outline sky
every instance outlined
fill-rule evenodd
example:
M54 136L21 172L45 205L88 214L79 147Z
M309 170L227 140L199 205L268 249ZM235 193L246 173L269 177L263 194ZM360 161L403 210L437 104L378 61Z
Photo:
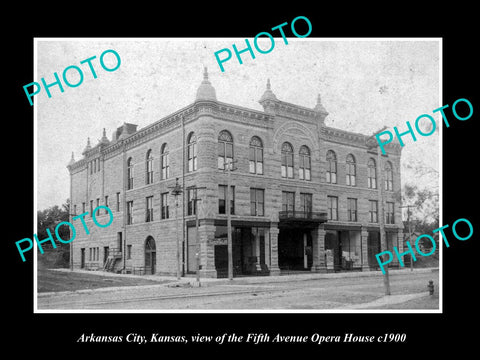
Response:
M64 68L74 64L83 70L84 80L79 86L72 88L65 85L63 94L56 85L50 88L52 97L48 98L44 89L34 97L36 140L35 154L36 164L36 202L38 210L64 203L69 196L69 174L66 167L73 151L76 160L80 160L89 136L92 147L98 143L104 127L109 140L114 131L125 122L137 124L140 129L194 102L197 89L203 78L203 68L207 67L210 81L214 87L219 101L263 111L258 102L265 90L267 79L271 81L271 89L279 100L311 108L315 107L318 94L328 114L325 125L369 135L386 125L390 130L396 125L401 132L407 130L406 120L414 126L416 118L423 114L433 115L439 126L442 122L439 114L431 111L441 106L441 74L440 42L436 39L327 39L307 37L303 39L289 38L287 46L281 38L275 38L275 46L269 54L261 54L254 49L256 58L252 59L248 52L242 54L243 65L234 56L223 64L225 71L221 71L213 53L226 47L232 51L232 43L242 50L246 43L244 38L106 39L36 38L35 82L40 82L43 77L47 84L54 82L54 71L61 79ZM439 180L436 176L421 176L412 169L412 165L420 165L439 171L440 125L434 134L427 137L418 136L415 143L408 135L403 138L405 145L402 152L402 182L438 190ZM108 73L101 67L99 60L101 53L111 49L119 54L122 62L117 70ZM92 62L98 78L94 79L88 65L80 61L96 56ZM104 58L106 67L114 67L117 59L111 54L106 54ZM66 76L72 84L80 80L74 69ZM263 50L270 47L270 40L260 38L259 45ZM420 123L421 129L428 129L428 124Z

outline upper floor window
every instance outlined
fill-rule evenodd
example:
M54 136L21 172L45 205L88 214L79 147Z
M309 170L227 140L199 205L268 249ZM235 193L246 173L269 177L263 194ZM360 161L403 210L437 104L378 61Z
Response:
M153 221L153 196L148 196L150 197L146 197L146 222L150 222Z
M287 142L282 143L281 154L281 176L285 178L293 178L293 148L291 144Z
M327 196L327 207L328 213L327 211L328 219L331 220L338 220L338 197L332 196Z
M133 201L128 201L127 204L127 218L126 220L128 225L131 224L133 224Z
M227 212L226 210L227 204L226 200L227 196L227 186L225 185L219 185L219 195L218 210L219 214L226 214ZM235 188L234 186L230 186L230 190L228 196L230 200L230 214L235 214Z
M347 198L347 213L348 221L352 221L356 222L357 220L357 199L353 198Z
M376 171L376 164L375 159L371 158L368 160L367 167L367 176L368 188L375 189L377 188Z
M300 149L299 154L299 179L304 180L311 180L311 161L310 150L307 146L303 145Z
M161 179L165 179L169 178L169 156L168 147L166 143L164 143L161 148Z
M249 153L249 169L250 173L257 174L263 174L263 144L260 138L255 136L250 140Z
M306 217L310 217L310 216L312 212L312 194L308 193L300 193L300 212L301 210L303 216Z
M194 133L193 132L189 134L187 141L187 147L188 167L188 172L189 172L197 170L197 139Z
M395 223L394 218L394 203L392 202L386 202L387 207L386 210L386 224L393 224Z
M376 200L369 200L370 207L369 212L369 221L373 223L377 223L378 221L378 201Z
M254 188L250 188L250 200L251 210L250 214L253 216L264 216L264 198L265 194L264 193L265 189Z
M169 213L168 196L168 192L161 194L161 219L168 219L169 217Z
M231 163L233 160L233 139L231 135L228 131L224 130L220 132L218 139L218 169L225 169L225 165Z
M337 160L335 152L334 152L330 150L327 152L326 159L327 162L326 167L327 165L326 172L326 182L329 183L337 183Z
M133 161L131 157L127 159L127 189L132 189L133 187Z
M195 215L196 213L197 206L196 193L197 190L195 189L187 189L187 215Z
M152 184L153 182L153 160L152 151L151 149L147 151L146 158L146 184Z
M385 190L389 191L393 191L393 172L392 165L390 161L387 161L385 164Z
M295 210L295 192L292 192L282 191L282 211L291 213L293 214Z
M352 154L348 154L346 160L346 185L351 186L355 186L356 184L356 165L355 160Z

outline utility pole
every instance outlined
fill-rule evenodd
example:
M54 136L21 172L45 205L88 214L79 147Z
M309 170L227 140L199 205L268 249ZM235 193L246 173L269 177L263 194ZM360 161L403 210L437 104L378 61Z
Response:
M191 186L190 186L186 189L195 191L194 192L194 198L192 199L194 203L195 220L196 226L196 249L195 253L196 265L196 280L199 287L201 287L200 278L200 248L199 227L198 206L197 207L198 201L199 201L203 200L199 198L198 197L198 190L201 189L206 189L206 187L197 187L195 185Z
M412 236L410 217L410 208L416 208L416 206L410 205L405 205L407 206L402 206L399 208L407 208L407 220L409 231L409 242L411 246L411 234ZM410 257L410 270L413 271L413 260L411 256Z
M377 131L371 136L367 140L367 145L371 148L377 147L377 162L380 176L379 177L379 187L378 196L380 205L381 213L379 225L380 225L380 244L384 243L387 249L387 242L385 238L385 228L384 223L385 219L384 198L384 194L383 187L384 189L383 170L380 149L378 143L376 139L374 139L375 135L385 130L387 127L384 126L382 129ZM389 270L388 263L384 269L385 271L384 279L385 295L391 295L389 277ZM381 250L387 250L386 248Z
M176 248L177 270L177 280L180 280L181 275L180 258L180 244L178 226L178 196L183 193L182 187L180 185L178 181L179 179L177 176L176 180L175 185L171 192L171 194L175 196L175 206L176 228Z
M227 240L228 262L228 279L233 281L233 246L232 241L231 220L230 197L230 185L231 179L230 179L232 171L237 170L233 166L236 160L231 160L224 164L224 172L227 171L227 179L226 202L227 224Z

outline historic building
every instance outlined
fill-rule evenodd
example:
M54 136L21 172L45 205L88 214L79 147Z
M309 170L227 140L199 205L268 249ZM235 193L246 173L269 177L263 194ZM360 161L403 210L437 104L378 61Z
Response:
M192 104L141 129L133 124L125 123L114 131L111 140L104 133L99 143L92 147L89 140L80 160L72 159L68 166L71 177L71 202L74 215L92 211L97 205L106 205L113 211L114 221L107 229L94 226L90 215L85 218L90 234L80 231L71 245L72 267L79 268L151 274L176 274L179 267L183 277L196 271L198 257L201 277L226 277L228 264L227 228L230 219L234 276L245 274L278 274L282 271L309 270L318 272L345 270L367 270L379 268L374 254L394 246L403 249L403 229L399 199L401 146L397 143L387 144L387 155L380 155L375 140L370 136L332 128L323 124L327 114L319 96L313 109L277 100L268 80L266 90L259 101L265 111L258 111L218 101L205 68L204 77ZM97 217L99 222L108 215L101 210ZM199 249L197 253L197 224Z

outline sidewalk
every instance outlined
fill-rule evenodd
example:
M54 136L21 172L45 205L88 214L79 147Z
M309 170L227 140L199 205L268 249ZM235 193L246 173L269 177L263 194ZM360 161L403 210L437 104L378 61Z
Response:
M368 277L380 277L384 276L381 271L367 271L365 272L349 272L327 273L304 273L283 275L271 276L246 276L236 277L232 280L225 278L201 278L200 283L201 287L209 287L217 285L245 285L268 284L296 281L305 281L319 279L353 278ZM148 275L118 274L102 271L72 270L74 272L106 277L121 277L138 278L165 282L160 284L142 285L134 286L134 288L150 288L199 287L195 276L189 276L178 279L174 276ZM38 297L77 293L108 292L122 290L128 286L119 286L117 287L109 287L90 289L84 289L71 291L51 292L36 293ZM439 268L419 268L412 271L409 269L390 269L390 276L403 275L421 273L438 272ZM69 269L50 269L52 270L66 272L73 272Z

